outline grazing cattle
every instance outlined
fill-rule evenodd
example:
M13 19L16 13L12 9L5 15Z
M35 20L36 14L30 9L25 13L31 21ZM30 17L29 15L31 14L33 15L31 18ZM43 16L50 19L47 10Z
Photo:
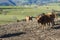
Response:
M56 23L54 22L55 16L55 14L54 13L48 14L50 15L43 13L42 15L37 17L38 21L37 19L37 22L40 23L45 26L47 24L51 25L50 24L51 22L52 26Z
M40 20L37 20L42 22L40 23L45 25L47 23L52 23L54 25L55 14L53 13L52 13L48 15L47 14L43 14L39 19Z
M40 20L38 19L42 16L36 16L36 18L35 16L36 20Z
M38 19L37 20L39 20L39 18L40 18L45 14L43 13L41 14L40 14L34 18Z
M28 23L31 19L32 21L32 17L30 16L26 16L26 18L25 18Z
M37 22L38 20L38 23L42 23L40 24L45 25L47 17L44 13L40 16L38 16L37 20L38 18Z
M57 16L56 14L52 12L51 14L47 15L49 18L50 19L49 22L52 23L52 26L55 24L54 19L58 17Z

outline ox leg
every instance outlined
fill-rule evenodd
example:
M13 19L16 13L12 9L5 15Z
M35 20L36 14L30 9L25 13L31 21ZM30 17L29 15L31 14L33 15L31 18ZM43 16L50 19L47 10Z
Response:
M46 29L48 27L48 23L45 23L45 25L44 29Z
M50 26L50 22L49 23L48 21L47 26Z
M41 28L43 31L43 23L41 23Z
M50 22L48 24L50 27Z
M52 26L52 23L50 21L48 24L47 30L50 30Z
M43 24L40 23L40 26L42 30L43 28Z
M42 25L42 30L44 30L44 25Z
M48 23L45 24L45 29L49 28L48 27Z
M53 22L52 20L52 26L56 25L55 24L54 20Z
M47 29L46 28L45 25L46 27L46 23L44 23L43 26L43 30Z
M49 27L48 27L49 29L52 25L51 22L48 23Z

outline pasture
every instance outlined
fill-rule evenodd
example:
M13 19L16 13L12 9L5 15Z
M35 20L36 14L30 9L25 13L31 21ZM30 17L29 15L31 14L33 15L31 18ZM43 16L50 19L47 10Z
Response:
M20 20L25 18L25 16L36 16L42 13L48 13L52 11L52 9L56 10L60 10L60 6L37 6L33 7L35 6L31 7L26 7L14 6L0 6L0 8L6 8L2 10L4 11L2 12L0 12L1 13L0 16L0 24L4 24L12 22L16 22L17 18L18 19ZM4 15L5 11L7 11L6 14L7 15ZM12 9L7 9L7 8L11 8ZM47 7L48 7L48 8L47 9ZM16 9L15 10L15 8L16 8Z
M59 22L60 24L60 19L58 20L57 25L55 25L51 27L48 25L44 26L45 29L42 29L43 26L39 24L34 20L33 21L29 21L28 23L25 21L16 22L18 18L18 20L26 19L24 18L27 16L34 16L34 17L42 13L46 13L46 14L51 12L53 8L53 10L55 10L60 11L60 6L59 6L55 4L54 5L46 6L48 5L44 6L46 5L42 6L27 6L29 7L25 6L26 7L18 6L0 6L0 9L3 9L1 10L0 11L0 40L21 40L19 39L24 40L60 40L60 26ZM60 17L60 14L58 14L59 15ZM43 20L45 21L44 18ZM45 16L44 15L44 17L45 17ZM47 17L47 19L48 19L48 18ZM10 23L10 24L9 25L9 23ZM2 24L3 24L3 25L2 26Z

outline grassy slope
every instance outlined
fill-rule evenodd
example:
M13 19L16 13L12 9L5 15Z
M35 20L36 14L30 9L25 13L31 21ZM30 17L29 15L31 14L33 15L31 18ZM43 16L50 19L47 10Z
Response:
M39 14L44 12L45 13L51 12L52 9L59 10L60 10L60 6L45 6L33 7L29 8L31 7L26 8L24 7L18 7L14 6L16 7L8 6L2 6L4 7L0 6L0 8L21 8L19 9L5 9L3 10L8 10L7 15L2 15L1 13L0 18L0 24L3 24L16 21L17 20L14 20L15 15L17 18L18 19L24 19L26 15L27 17L28 15L31 16L35 16ZM48 7L50 9L45 8ZM16 18L15 17L15 19L16 19Z

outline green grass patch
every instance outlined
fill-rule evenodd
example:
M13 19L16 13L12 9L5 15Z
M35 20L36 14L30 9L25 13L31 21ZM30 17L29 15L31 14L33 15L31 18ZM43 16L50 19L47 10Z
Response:
M15 22L16 21L16 19L19 19L20 20L25 18L25 16L36 16L42 13L48 13L51 12L52 9L54 9L54 10L60 10L60 6L38 6L38 7L21 7L21 6L0 6L0 8L12 8L12 9L3 9L3 11L9 11L7 12L7 15L3 15L3 12L2 12L2 14L0 14L0 24L5 24L5 23ZM13 8L17 8L17 9L13 9ZM47 9L47 7L49 8ZM19 9L18 8L19 8Z

